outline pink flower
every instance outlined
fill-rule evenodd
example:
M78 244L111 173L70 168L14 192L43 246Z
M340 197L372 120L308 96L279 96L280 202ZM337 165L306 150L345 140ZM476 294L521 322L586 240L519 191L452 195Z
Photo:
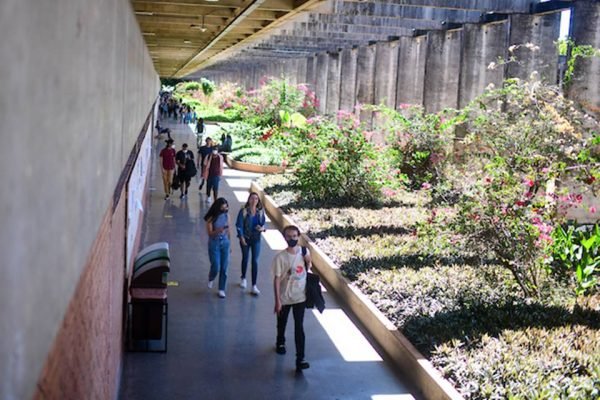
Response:
M326 171L327 167L327 162L326 160L322 162L320 166L320 172L323 173Z
M526 202L522 200L519 200L515 202L515 205L519 207L521 207L525 206Z
M431 188L432 187L430 183L426 182L424 182L421 187L422 189L427 190Z
M589 206L589 212L593 214L594 213L596 213L597 209L595 206L591 206L590 208Z
M524 179L523 181L524 185L528 186L529 187L533 187L535 183L533 180L529 179Z
M288 166L288 161L284 159L283 161L282 159L281 166L284 168Z
M410 107L410 104L406 103L402 103L398 105L398 109L405 109Z

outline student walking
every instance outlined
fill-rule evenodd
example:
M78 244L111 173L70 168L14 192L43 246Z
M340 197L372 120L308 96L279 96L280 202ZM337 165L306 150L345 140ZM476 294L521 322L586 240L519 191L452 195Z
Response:
M178 169L178 177L180 181L181 187L181 193L180 198L183 198L187 196L192 177L196 176L196 169L194 161L194 153L190 150L188 150L188 145L184 143L181 150L176 153L176 158Z
M166 139L166 147L162 149L159 155L162 175L163 183L165 194L165 200L169 199L171 192L171 186L173 179L174 172L176 164L176 153L172 146L174 141L171 139Z
M206 157L203 169L202 177L206 180L207 186L207 197L206 202L210 204L210 198L211 190L213 193L213 199L217 199L218 197L220 178L223 174L223 157L218 152L218 147L213 144L211 154Z
M246 203L239 211L236 222L237 236L239 239L242 252L241 271L241 278L240 287L244 290L247 286L246 275L250 253L252 253L251 265L252 287L251 293L255 295L259 295L261 291L257 288L258 258L260 253L261 241L261 233L265 231L265 225L266 219L262 204L257 193L251 192Z
M308 268L312 265L308 249L303 256L303 249L298 244L300 232L296 226L291 225L284 228L283 233L288 247L277 254L274 258L272 267L275 304L274 309L277 319L276 353L281 354L286 354L285 337L285 331L290 310L293 312L296 350L296 370L300 371L309 368L309 363L305 361L305 336L303 326L306 298L305 292Z
M225 198L218 198L212 205L207 213L204 217L209 238L208 250L211 265L210 267L208 288L213 288L215 278L219 275L218 290L218 295L221 299L226 297L225 293L230 252L230 233L229 229L230 223L228 214L229 206Z
M207 137L205 141L205 145L198 147L197 167L200 172L205 164L206 159L212 152L213 142L211 138ZM198 190L201 191L203 186L205 182L204 174L201 174Z

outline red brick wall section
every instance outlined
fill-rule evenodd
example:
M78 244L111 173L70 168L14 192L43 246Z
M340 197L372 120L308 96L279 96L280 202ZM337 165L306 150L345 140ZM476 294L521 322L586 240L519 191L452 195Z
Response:
M111 206L104 217L76 290L39 379L34 399L38 400L71 399L111 399L116 397L122 356L122 335L123 305L126 196L124 190L113 215Z

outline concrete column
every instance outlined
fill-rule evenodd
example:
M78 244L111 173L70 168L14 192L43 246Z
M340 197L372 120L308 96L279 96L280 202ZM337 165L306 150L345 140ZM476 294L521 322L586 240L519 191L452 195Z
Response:
M309 87L313 90L315 89L316 77L316 57L314 56L310 56L312 57L307 57L307 67L306 82Z
M508 63L506 76L529 80L533 72L537 70L538 78L551 84L557 84L558 56L554 42L558 39L560 28L560 12L550 13L551 14L536 15L514 14L510 16L509 46L518 46L512 54L516 58L516 62ZM531 43L540 49L532 49L524 45Z
M330 52L328 55L328 68L327 81L326 112L329 114L334 114L339 110L340 106L341 63L341 54L338 52Z
M579 102L588 110L595 113L600 116L600 58L597 57L585 58L578 57L576 61L574 72L570 83L568 84L567 91L569 97ZM590 45L597 49L600 49L600 3L587 0L585 1L576 1L572 10L571 23L571 35L577 45Z
M403 104L408 104L423 105L424 78L425 74L425 65L427 50L427 35L415 37L401 37L399 41L398 74L396 94L396 108Z
M344 49L341 53L341 70L340 101L339 109L351 111L355 106L356 94L357 59L358 51L357 47L352 49Z
M284 74L286 78L291 85L296 85L298 81L297 73L298 71L297 61L294 59L286 59L284 63Z
M359 104L373 104L374 100L374 77L375 65L376 45L372 44L367 46L362 46L358 48L357 63L357 70L356 91L357 89L356 102ZM360 115L361 121L370 127L372 123L372 112L365 111L361 111Z
M317 109L318 113L323 114L326 112L327 96L327 83L328 69L329 57L327 53L319 53L316 57L315 85L315 91L318 102L318 105Z
M424 105L426 112L437 112L447 107L458 107L458 94L460 70L460 59L463 30L457 30L436 32L432 31L428 32L428 42L425 73Z
M305 58L300 58L298 59L297 60L297 83L306 83L307 67L307 59Z
M387 42L377 42L376 49L374 81L375 86L374 91L374 104L383 104L391 108L395 108L396 90L396 86L398 70L398 50L399 40Z
M464 24L459 98L459 107L463 108L472 100L483 93L489 84L493 84L497 88L501 87L504 79L504 69L501 65L489 70L488 66L493 62L497 63L498 58L505 59L507 50L508 21L483 25L473 24Z

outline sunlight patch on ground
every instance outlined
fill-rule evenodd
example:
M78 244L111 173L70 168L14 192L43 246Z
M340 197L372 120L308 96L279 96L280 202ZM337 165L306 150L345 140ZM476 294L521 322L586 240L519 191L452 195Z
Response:
M371 396L371 400L415 400L413 396L409 394L382 394L380 395L375 395Z
M252 181L252 179L240 178L228 178L224 180L226 181L226 182L232 189L235 188L249 189Z
M233 192L238 202L245 204L248 198L248 191L246 191L234 190Z
M269 246L273 250L282 250L286 248L287 244L284 239L280 232L276 229L268 229L263 233L263 237Z
M379 355L345 313L340 309L326 310L321 315L317 310L313 310L313 313L332 341L345 361L350 362L364 362L383 361Z

